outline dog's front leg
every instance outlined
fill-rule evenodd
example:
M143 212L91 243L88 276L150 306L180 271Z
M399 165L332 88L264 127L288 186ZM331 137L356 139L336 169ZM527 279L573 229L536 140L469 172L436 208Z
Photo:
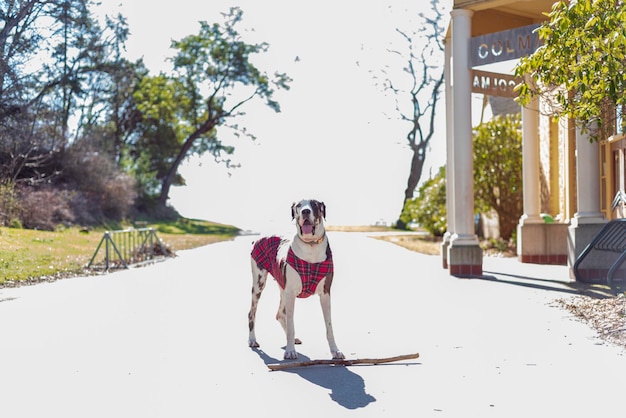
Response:
M323 291L320 295L320 302L322 310L325 323L326 331L326 335L329 346L333 359L344 359L345 357L343 353L339 350L335 341L333 329L332 325L331 312L331 303L330 292Z
M295 347L296 342L295 334L294 313L296 296L290 292L281 291L279 308L276 317L285 332L286 338L286 344L285 348L284 359L297 359L297 354Z
M295 337L295 333L294 314L296 297L301 292L302 288L301 280L299 276L291 266L287 266L286 271L286 277L285 288L281 291L280 304L277 318L281 324L286 334L286 343L284 359L297 359L297 354L295 344L300 342Z
M283 296L283 303L282 303L284 319L281 323L283 326L286 336L286 346L285 348L284 359L296 359L298 356L295 347L296 342L295 333L294 315L296 295L294 294L286 292Z

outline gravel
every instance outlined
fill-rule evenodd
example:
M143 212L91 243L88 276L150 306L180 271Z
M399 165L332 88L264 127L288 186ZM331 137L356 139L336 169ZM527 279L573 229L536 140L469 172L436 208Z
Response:
M600 338L607 342L618 346L626 350L626 297L622 293L619 297L597 298L586 296L577 296L570 298L556 300L557 304L571 313L577 318L588 325L597 332Z

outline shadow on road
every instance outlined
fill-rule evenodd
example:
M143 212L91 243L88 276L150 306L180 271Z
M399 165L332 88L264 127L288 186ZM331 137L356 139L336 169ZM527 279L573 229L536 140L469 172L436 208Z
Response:
M312 383L330 390L330 395L331 399L343 407L349 409L356 409L365 407L377 399L366 393L364 379L344 366L313 366L315 367L289 369L282 371L295 374ZM256 352L266 365L280 363L281 361L268 355L268 354L257 348L252 349ZM298 353L298 361L311 361L308 357Z
M570 282L518 275L508 273L498 272L483 271L483 276L472 277L472 279L479 279L498 283L507 284L543 290L552 291L574 295L583 295L598 299L608 298L612 297L610 291L607 287L595 286L584 283L574 281Z

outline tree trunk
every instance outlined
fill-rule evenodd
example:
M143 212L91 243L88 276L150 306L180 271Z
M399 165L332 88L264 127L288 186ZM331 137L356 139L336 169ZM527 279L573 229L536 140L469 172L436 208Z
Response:
M163 178L162 183L161 190L158 202L161 207L165 207L167 203L169 196L169 192L174 179L180 165L193 145L195 138L189 137L184 144L165 177Z
M169 192L180 165L187 156L195 141L197 139L203 134L211 130L217 124L213 119L208 120L186 139L182 146L180 151L165 177L163 178L162 183L161 190L158 202L161 207L165 207L169 196Z
M410 167L410 171L404 195L403 204L397 221L396 222L396 228L401 229L406 229L407 225L401 218L405 206L407 202L414 197L414 194L421 177L425 161L427 142L421 142L411 146L413 153Z

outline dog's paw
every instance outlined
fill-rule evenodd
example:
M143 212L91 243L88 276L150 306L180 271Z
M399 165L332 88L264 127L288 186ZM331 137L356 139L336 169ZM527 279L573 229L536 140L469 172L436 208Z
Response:
M341 359L341 360L346 358L345 357L344 354L340 351L334 351L336 352L332 352L333 358L334 359L338 360Z
M298 357L297 352L294 350L285 350L284 357L285 360L293 359L297 359Z
M260 344L255 340L249 340L248 345L252 348L259 348L260 346Z

